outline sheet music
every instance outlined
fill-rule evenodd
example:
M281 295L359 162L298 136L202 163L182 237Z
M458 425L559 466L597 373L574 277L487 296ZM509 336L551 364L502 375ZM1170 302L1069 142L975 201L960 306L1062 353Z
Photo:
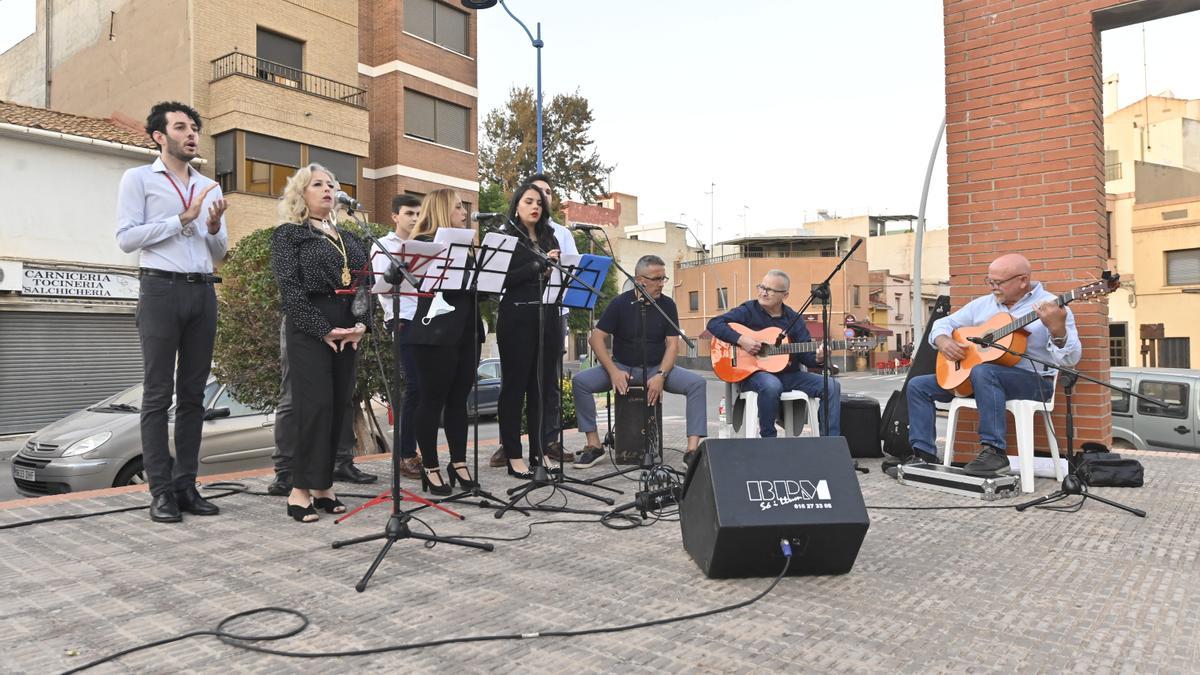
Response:
M508 268L517 243L516 237L495 232L490 232L484 236L482 247L486 249L486 253L480 253L486 257L480 261L482 265L477 283L477 288L479 292L498 293L502 292Z
M426 277L422 282L422 291L428 291L436 287L443 290L461 290L466 288L464 270L467 264L468 247L472 244L475 232L471 229L440 227L434 237L434 243L447 247L450 260L434 260ZM440 278L444 272L444 279Z
M556 304L562 295L564 283L571 279L564 276L558 268L551 268L551 273L543 294L542 302L548 304ZM582 256L577 254L560 253L559 264L567 270L570 274L575 275Z
M439 256L444 256L447 246L441 243L404 240L396 247L389 247L389 252L407 262L411 273L418 278L428 272L431 262L440 263L445 261L435 259L431 261L428 257ZM372 267L377 272L385 272L390 265L390 259L376 250L373 254ZM392 285L386 282L381 275L376 275L374 284L370 290L374 293L388 293L393 291ZM400 293L417 293L416 289L406 281L401 280Z

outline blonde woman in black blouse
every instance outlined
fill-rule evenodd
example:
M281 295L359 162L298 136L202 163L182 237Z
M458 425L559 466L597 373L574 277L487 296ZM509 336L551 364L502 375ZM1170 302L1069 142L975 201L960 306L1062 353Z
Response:
M352 315L352 294L335 294L336 290L352 288L351 270L364 268L367 260L366 249L356 237L336 225L339 212L334 196L339 187L332 173L320 165L312 164L297 171L289 180L277 208L282 222L272 236L271 264L280 292L282 309L286 317L286 348L291 381L296 444L292 468L292 489L288 497L287 513L296 521L311 522L318 520L317 507L329 513L343 513L346 509L331 491L336 448L344 426L351 423L345 413L354 390L357 347L366 330L363 318Z
M455 482L467 489L479 485L468 469L466 458L467 430L467 401L476 377L480 348L485 332L471 293L462 291L444 291L439 295L453 310L432 316L433 297L420 297L414 316L403 336L413 354L422 395L415 414L415 434L424 469L422 480L423 489L436 495L449 495ZM422 203L419 218L410 239L431 242L440 228L470 228L467 212L455 190L439 189L428 193ZM444 425L450 458L445 476L441 473L437 449L439 419Z

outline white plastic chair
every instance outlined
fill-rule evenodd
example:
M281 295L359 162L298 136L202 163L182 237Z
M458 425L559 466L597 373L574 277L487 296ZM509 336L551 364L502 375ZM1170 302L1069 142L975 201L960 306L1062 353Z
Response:
M780 401L784 415L784 433L791 436L819 436L818 412L819 400L813 400L801 390L782 391ZM758 393L751 391L742 392L735 397L732 383L726 383L727 419L732 420L729 436L739 435L745 438L760 438L760 431L758 425ZM806 412L807 427L803 426L803 421L797 417L797 408L802 405Z
M1064 478L1059 459L1059 451L1050 415L1053 411L1057 376L1057 372L1054 377L1054 384L1050 396L1044 404L1041 400L1011 400L1006 402L1005 408L1014 417L1018 451L1018 462L1022 493L1034 492L1034 418L1037 413L1043 413L1042 416L1055 469L1056 480L1060 481ZM953 448L959 409L964 407L977 409L974 397L956 397L950 404L947 423L945 456L943 460L944 465L949 466L953 458Z

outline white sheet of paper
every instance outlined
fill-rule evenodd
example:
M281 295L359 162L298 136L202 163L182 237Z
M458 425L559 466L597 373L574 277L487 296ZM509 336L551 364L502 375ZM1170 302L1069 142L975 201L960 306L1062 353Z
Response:
M434 242L410 241L406 240L401 242L395 250L389 249L391 253L403 257L409 265L409 271L417 277L427 273L430 262L441 263L442 261L435 259L421 258L418 262L414 256L444 256L447 245ZM371 291L375 293L385 293L391 291L391 285L384 280L382 275L377 275ZM372 267L378 271L386 271L390 262L386 257L376 251L376 259L372 261ZM406 282L401 282L401 293L415 293L416 289ZM378 258L383 258L382 270L374 265L379 262Z
M517 244L516 237L495 232L490 232L484 236L482 247L487 250L487 258L483 261L484 265L480 272L477 287L480 292L499 293L503 290L506 275L512 256Z
M563 283L571 281L570 277L564 277L562 273L556 268L552 268L550 277L545 288L543 296L543 303L553 303L560 299L563 291L562 289ZM566 268L569 273L574 274L582 257L581 255L560 253L560 265Z
M459 290L465 287L463 269L467 263L468 246L472 243L475 230L443 227L438 229L434 237L434 243L441 243L449 249L450 261L436 260L431 264L429 273L422 283L422 290L427 291L436 287L442 290ZM445 276L444 280L438 281L444 271ZM450 244L460 244L455 247Z

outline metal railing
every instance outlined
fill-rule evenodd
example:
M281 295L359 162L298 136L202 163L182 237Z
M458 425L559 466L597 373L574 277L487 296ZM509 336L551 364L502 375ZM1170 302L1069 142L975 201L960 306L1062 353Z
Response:
M680 261L679 266L683 269L692 268L711 264L715 264L747 258L790 258L813 257L837 257L834 251L804 250L800 251L751 251L708 258Z
M1105 180L1107 181L1120 180L1123 176L1123 171L1122 166L1124 165L1117 163L1119 164L1109 164L1105 166Z
M233 52L213 60L213 82L232 75L242 75L266 81L276 85L299 90L312 95L361 108L366 108L366 90L322 77L291 67L239 52Z

